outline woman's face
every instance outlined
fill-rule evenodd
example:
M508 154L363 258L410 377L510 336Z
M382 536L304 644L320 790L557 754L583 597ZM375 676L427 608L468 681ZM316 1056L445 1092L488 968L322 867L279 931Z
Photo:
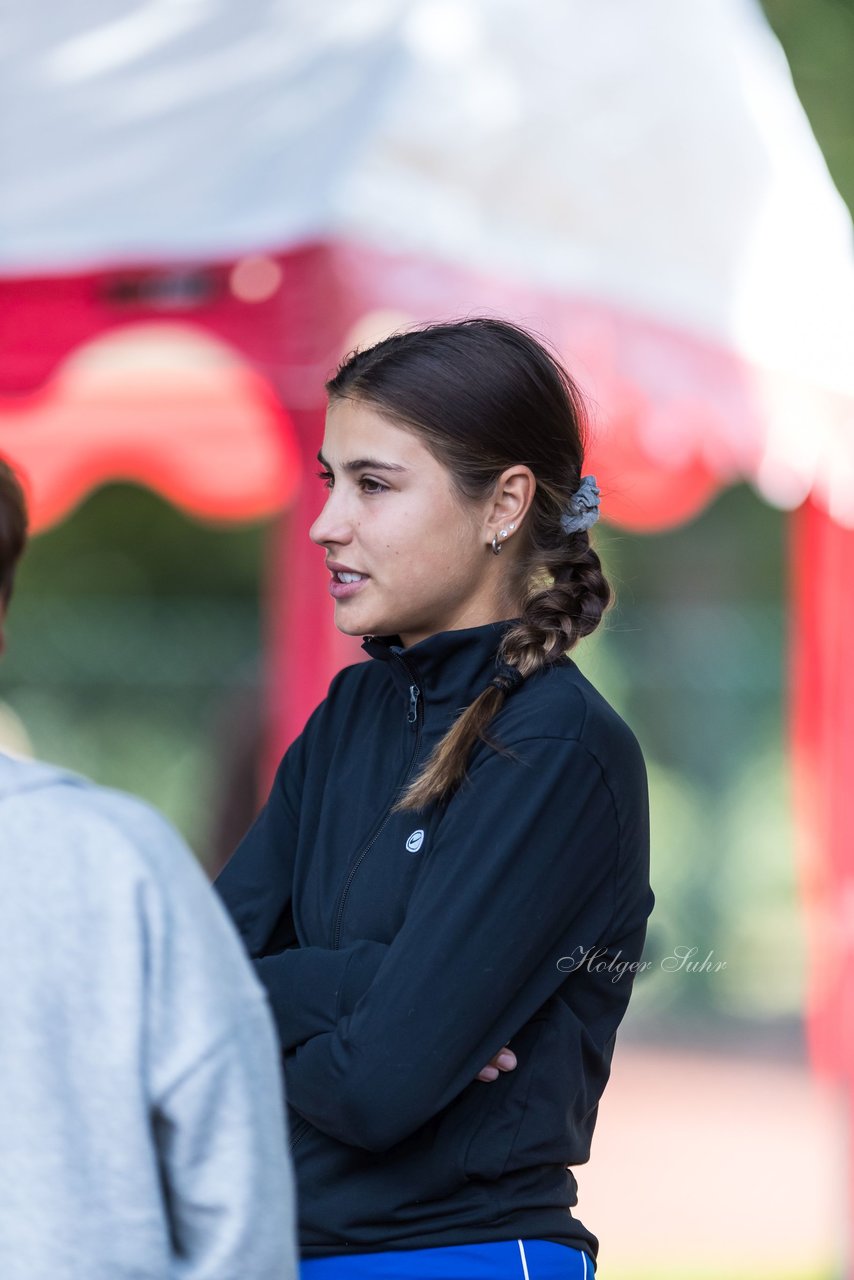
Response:
M351 587L330 573L330 592L335 599L335 625L347 635L399 634L405 647L439 631L479 625L515 615L512 601L502 600L503 575L489 545L495 526L495 501L463 506L452 491L449 473L412 432L394 425L366 403L336 399L328 408L321 461L329 498L310 530L311 540L325 548L327 565L340 565L363 576Z

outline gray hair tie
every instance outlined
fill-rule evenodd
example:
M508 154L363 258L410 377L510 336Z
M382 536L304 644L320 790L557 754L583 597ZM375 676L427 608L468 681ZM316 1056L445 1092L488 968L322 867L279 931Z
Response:
M560 519L561 528L568 534L587 529L599 519L600 493L595 476L588 475L581 478L580 485L570 500L568 507Z

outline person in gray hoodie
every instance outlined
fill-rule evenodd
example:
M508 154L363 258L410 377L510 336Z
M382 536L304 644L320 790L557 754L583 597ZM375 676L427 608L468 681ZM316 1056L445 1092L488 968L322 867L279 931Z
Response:
M0 1276L7 1280L290 1280L298 1275L293 1184L279 1055L269 1007L230 921L188 848L163 818L141 801L57 768L21 761L0 752ZM26 509L16 477L0 458L0 646L14 572L26 540Z

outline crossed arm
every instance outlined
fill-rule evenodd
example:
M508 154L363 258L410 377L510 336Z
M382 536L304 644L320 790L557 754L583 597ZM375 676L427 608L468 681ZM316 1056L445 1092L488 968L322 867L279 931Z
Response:
M389 948L386 944L365 940L343 949L292 946L281 953L254 959L255 971L267 991L283 1051L295 1050L314 1036L335 1030L341 1017L350 1015L361 997L368 991ZM513 1070L517 1064L515 1054L505 1044L474 1077L487 1083L498 1078L499 1072Z
M402 927L389 945L363 941L340 951L286 946L278 955L262 955L275 922L268 918L266 935L250 937L261 912L246 909L260 883L250 884L265 866L268 904L272 829L262 813L250 843L252 857L235 854L236 868L223 874L225 894L246 941L271 1000L283 1041L287 1093L291 1105L320 1129L346 1142L379 1152L401 1140L441 1110L474 1079L497 1079L501 1049L566 980L559 959L584 952L610 938L629 937L645 917L648 833L642 805L635 805L624 830L598 759L577 740L536 738L512 743L517 759L487 754L471 770L469 791L451 799L412 895ZM645 786L642 760L626 750L614 760L626 786ZM576 1031L582 1045L590 1038L581 1020ZM477 841L473 841L472 808L477 808Z
M348 948L299 947L290 916L293 863L305 745L312 721L284 755L264 808L215 882L215 888L235 923L269 999L283 1052L295 1050L316 1035L336 1030L339 1018L349 1015L370 986L388 950L387 944L365 939ZM504 1045L474 1077L487 1083L516 1066L515 1054ZM264 953L280 942L283 949L271 954Z

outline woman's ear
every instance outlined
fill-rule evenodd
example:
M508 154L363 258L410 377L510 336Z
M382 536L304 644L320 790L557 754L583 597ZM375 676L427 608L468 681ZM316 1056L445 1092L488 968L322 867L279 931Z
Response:
M493 500L488 510L487 524L491 530L497 525L507 527L512 521L517 530L530 507L536 490L536 480L531 469L524 465L519 464L505 470L497 481ZM491 531L487 538L491 538Z

